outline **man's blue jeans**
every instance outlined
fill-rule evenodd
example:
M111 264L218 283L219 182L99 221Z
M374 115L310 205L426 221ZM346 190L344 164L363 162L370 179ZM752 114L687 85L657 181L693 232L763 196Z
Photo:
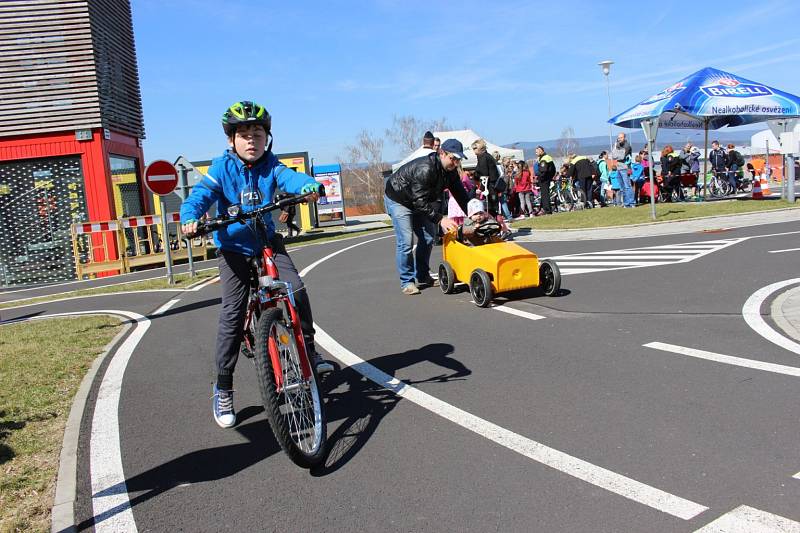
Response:
M736 194L738 192L737 187L737 179L738 165L732 164L727 174L728 181L732 189L732 194Z
M431 277L429 265L429 261L436 233L436 225L425 216L415 213L410 209L384 196L386 211L393 223L396 240L396 266L400 279L401 288L415 281L426 281ZM413 234L417 237L416 254L413 250Z
M634 192L632 186L632 182L628 167L626 165L618 164L618 171L620 178L623 196L623 203L624 207L635 207Z

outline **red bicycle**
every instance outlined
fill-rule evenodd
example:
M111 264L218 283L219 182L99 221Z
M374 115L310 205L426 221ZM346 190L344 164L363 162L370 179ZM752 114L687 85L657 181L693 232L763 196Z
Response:
M249 297L244 325L243 354L253 360L256 369L261 396L270 426L281 447L294 463L305 468L320 464L325 458L327 450L327 427L323 399L318 383L318 377L308 357L291 284L280 280L262 216L267 213L304 202L311 193L277 201L245 213L237 206L232 206L227 214L198 223L197 235L205 234L235 223L252 223L263 246L259 257L252 258Z

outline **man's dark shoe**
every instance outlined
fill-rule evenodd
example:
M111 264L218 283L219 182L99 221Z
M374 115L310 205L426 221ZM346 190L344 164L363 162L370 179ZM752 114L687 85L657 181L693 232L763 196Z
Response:
M417 281L416 285L421 288L434 287L438 286L439 284L438 280L431 277L427 277L429 278L424 278Z

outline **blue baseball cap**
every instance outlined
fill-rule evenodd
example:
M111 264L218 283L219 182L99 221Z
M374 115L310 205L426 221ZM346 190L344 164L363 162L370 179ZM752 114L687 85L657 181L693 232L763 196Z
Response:
M460 159L467 159L463 151L463 147L462 143L455 139L446 139L440 146L441 150L457 156Z

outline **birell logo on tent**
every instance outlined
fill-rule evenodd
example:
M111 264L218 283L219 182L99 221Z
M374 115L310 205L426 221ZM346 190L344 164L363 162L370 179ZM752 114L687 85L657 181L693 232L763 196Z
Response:
M769 88L762 85L741 83L737 80L728 78L723 78L718 80L716 84L702 87L701 90L707 95L713 97L725 97L746 98L764 96L768 96L773 94Z
M674 95L686 88L682 81L671 86L659 93L653 96L641 104L649 104L661 101L670 98Z

